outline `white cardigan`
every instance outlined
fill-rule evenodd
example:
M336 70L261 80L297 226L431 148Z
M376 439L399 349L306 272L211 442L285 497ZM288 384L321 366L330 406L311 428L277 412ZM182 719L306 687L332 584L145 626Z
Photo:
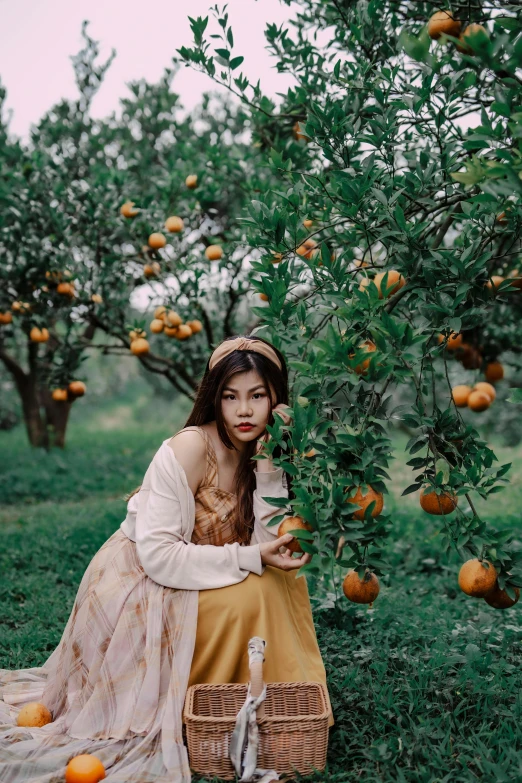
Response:
M265 568L261 561L259 543L277 539L277 526L266 528L267 523L284 510L269 504L262 497L289 497L286 480L282 467L267 473L255 471L256 487L253 497L254 527L250 545L244 547L236 543L220 546L191 544L195 520L195 501L183 469L165 440L156 453L146 473L140 491L129 499L127 515L120 527L129 539L136 542L138 557L146 574L162 586L185 590L199 590L219 588L241 582L252 572L261 575Z

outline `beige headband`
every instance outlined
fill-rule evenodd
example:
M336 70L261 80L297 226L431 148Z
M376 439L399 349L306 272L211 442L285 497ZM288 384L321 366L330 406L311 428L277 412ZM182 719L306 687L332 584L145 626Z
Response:
M235 350L248 350L257 352L262 354L276 364L281 371L282 369L281 363L273 348L265 343L259 340L242 337L239 337L233 340L226 340L217 347L212 354L209 361L209 369L212 370L215 365L223 358Z

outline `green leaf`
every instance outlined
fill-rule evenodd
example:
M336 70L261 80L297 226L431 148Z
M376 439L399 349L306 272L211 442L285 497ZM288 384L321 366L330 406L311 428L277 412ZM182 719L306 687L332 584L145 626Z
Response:
M234 58L230 61L230 66L231 70L233 70L240 66L243 62L244 61L244 57L243 56L239 56Z
M522 403L522 388L516 388L511 390L511 395L507 398L507 402L514 403Z

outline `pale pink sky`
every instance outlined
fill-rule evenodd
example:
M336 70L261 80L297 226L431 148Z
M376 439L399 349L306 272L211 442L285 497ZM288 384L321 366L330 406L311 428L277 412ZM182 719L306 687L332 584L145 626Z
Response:
M31 124L38 121L45 111L62 98L73 98L77 95L70 56L81 48L81 24L84 19L90 20L89 34L101 43L102 60L106 58L114 47L117 55L92 106L94 116L105 116L118 108L118 99L129 95L125 83L141 77L154 82L160 77L164 68L169 66L177 48L191 44L192 37L187 17L206 16L212 0L88 0L0 0L0 27L2 34L0 49L0 78L8 93L6 106L14 112L9 126L12 133L26 138ZM264 29L267 21L281 24L291 16L291 9L275 0L228 0L228 10L235 37L234 53L246 57L240 70L253 79L260 78L266 92L272 96L287 89L292 82L288 76L276 74L274 64L265 48ZM216 88L207 76L182 67L173 84L173 90L179 93L184 106L189 110L198 102L203 92Z

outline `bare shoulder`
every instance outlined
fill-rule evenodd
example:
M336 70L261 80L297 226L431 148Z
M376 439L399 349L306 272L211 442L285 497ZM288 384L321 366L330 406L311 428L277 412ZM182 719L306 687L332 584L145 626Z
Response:
M194 495L202 482L205 474L206 462L206 446L203 436L196 430L183 430L175 435L169 440L167 445L171 448L177 460L185 472L189 486Z

